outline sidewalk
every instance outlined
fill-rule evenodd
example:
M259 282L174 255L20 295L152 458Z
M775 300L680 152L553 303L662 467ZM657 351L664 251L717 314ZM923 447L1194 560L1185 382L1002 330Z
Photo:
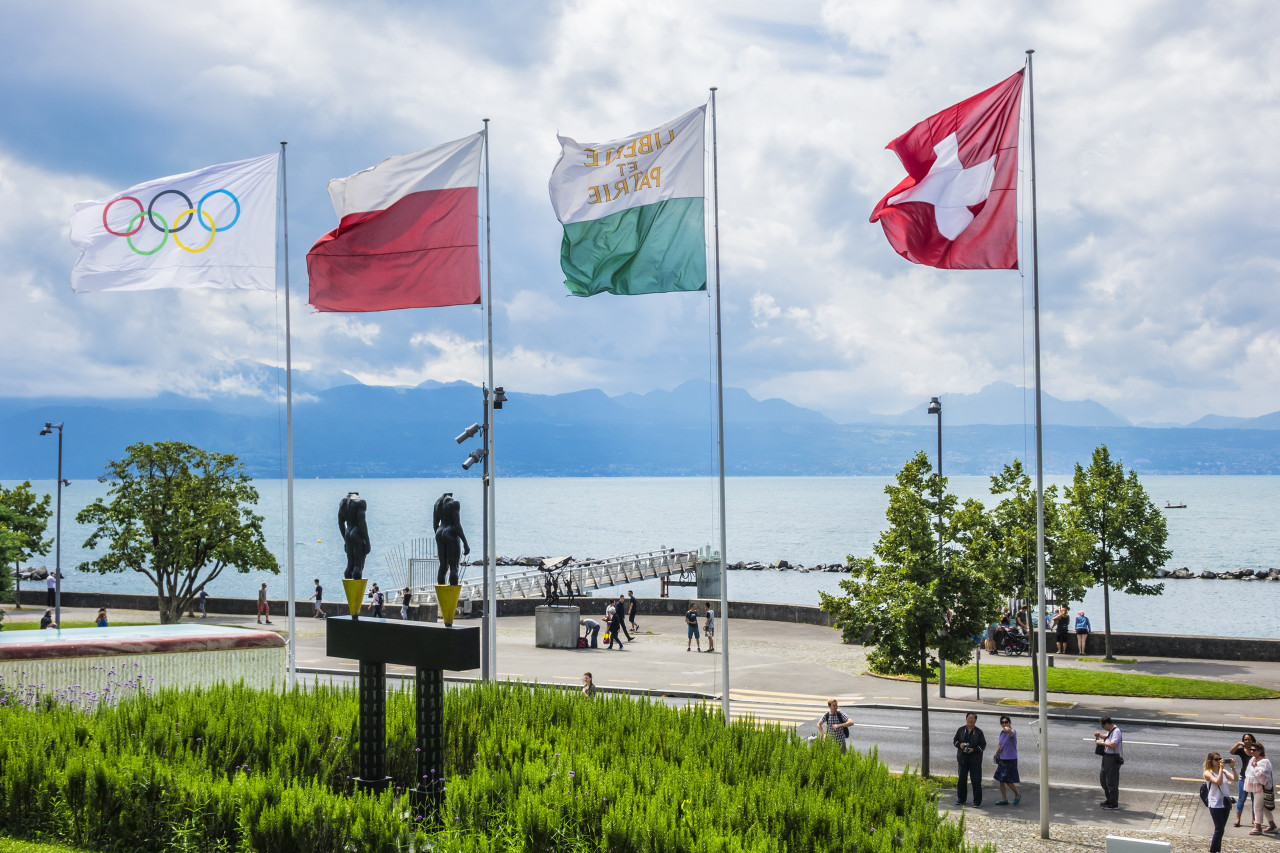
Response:
M820 626L735 619L729 626L732 647L731 698L736 706L758 712L771 707L794 721L815 721L829 697L839 697L842 706L919 708L919 684L867 675L864 649L841 644L839 632ZM583 672L590 671L602 689L659 695L719 698L722 686L721 635L715 653L686 651L686 629L680 616L650 616L639 619L640 629L624 650L553 650L534 647L534 617L503 617L498 623L498 677L569 686L580 685ZM1123 810L1099 814L1096 787L1054 786L1052 848L1061 853L1100 849L1107 833L1176 841L1174 850L1203 849L1212 830L1209 815L1194 794L1125 790ZM1054 714L1093 720L1105 714L1160 725L1280 733L1280 700L1185 700L1052 694L1052 700L1075 702L1075 707ZM1047 850L1039 834L1039 801L1035 783L1029 783L1019 807L966 808L965 815L974 840L996 842L1001 851ZM1127 671L1239 681L1280 689L1280 664L1146 658L1123 668ZM306 679L315 673L355 673L356 662L326 657L324 620L300 616L297 621L297 664ZM950 687L947 699L940 699L935 684L930 689L930 709L967 710L979 705L994 708L1004 698L1030 699L1026 692L983 689L981 701L974 700L974 688ZM1249 837L1247 826L1228 829L1226 850L1280 852L1280 841L1269 836ZM253 617L210 615L208 623L261 629ZM157 622L155 612L111 611L112 622ZM38 620L43 608L15 612L6 606L6 621ZM1027 659L984 656L983 665L1024 664ZM92 610L64 608L64 619L93 619ZM999 711L1014 715L1035 715L1035 707L1000 706ZM284 634L288 625L285 615L275 614L270 629ZM1056 666L1077 666L1073 656L1057 658ZM479 678L479 671L447 674L451 678ZM387 673L410 675L410 669L390 666ZM460 620L461 625L478 625L478 620ZM944 795L940 808L952 808Z

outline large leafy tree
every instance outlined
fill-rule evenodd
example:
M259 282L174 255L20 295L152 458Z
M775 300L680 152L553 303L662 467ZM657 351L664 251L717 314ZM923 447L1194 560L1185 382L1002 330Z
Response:
M145 575L156 586L161 623L175 623L197 593L229 567L244 574L257 569L279 573L278 563L263 542L262 517L253 513L259 495L234 454L212 454L182 442L164 441L131 445L126 459L109 462L100 482L109 484L107 499L99 499L77 514L77 523L96 526L84 545L89 549L105 543L108 551L100 558L80 565L80 570L107 573L134 571Z
M1000 501L990 510L991 536L996 544L996 557L991 564L995 571L993 582L1002 597L1038 601L1037 568L1037 518L1036 493L1021 461L1016 459L999 473L991 477L990 493ZM1092 581L1085 565L1088 553L1087 536L1070 521L1074 514L1071 508L1058 503L1056 485L1044 488L1045 574L1046 588L1059 603L1081 600ZM1035 698L1039 698L1038 656L1033 654L1031 660ZM1038 649L1040 619L1036 619L1031 646Z
M954 664L968 663L973 651L972 637L980 633L998 603L985 563L993 555L993 544L986 532L988 525L982 504L972 500L959 507L957 498L946 491L946 479L933 475L927 455L922 451L910 459L885 491L889 498L886 516L888 527L881 534L870 557L849 556L850 578L840 582L845 596L821 594L823 609L833 614L846 642L868 645L868 661L877 672L914 676L920 679L922 723L921 770L929 775L928 679L933 675L940 657ZM939 529L944 545L939 549Z
M10 564L16 569L35 556L47 554L53 543L53 538L44 538L51 513L51 496L47 493L38 499L29 481L25 481L19 485L11 488L0 487L0 597L7 593L10 574L8 570Z
M1112 588L1134 595L1160 595L1165 585L1142 583L1157 576L1160 568L1172 554L1166 547L1167 529L1163 514L1149 499L1135 472L1130 470L1126 477L1121 461L1112 462L1107 445L1100 445L1093 453L1090 466L1086 469L1077 463L1072 484L1067 493L1070 504L1074 511L1074 523L1087 537L1088 549L1087 568L1094 583L1102 585L1104 593L1105 653L1108 660L1113 659L1109 603L1109 593Z

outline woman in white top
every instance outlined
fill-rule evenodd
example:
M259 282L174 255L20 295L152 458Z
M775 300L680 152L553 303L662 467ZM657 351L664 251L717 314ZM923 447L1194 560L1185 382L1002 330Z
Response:
M1210 853L1219 853L1228 815L1231 810L1226 798L1230 796L1230 783L1237 779L1233 766L1233 759L1229 758L1224 762L1219 753L1209 752L1205 762L1203 775L1208 789L1208 805L1213 823L1214 831L1211 842Z
M1249 744L1248 750L1251 757L1245 768L1245 791L1254 793L1253 802L1253 822L1254 826L1249 835L1260 835L1263 831L1262 825L1264 817L1268 824L1266 832L1273 833L1278 829L1274 819L1265 807L1265 791L1273 788L1274 780L1271 762L1266 758L1266 751L1261 743Z

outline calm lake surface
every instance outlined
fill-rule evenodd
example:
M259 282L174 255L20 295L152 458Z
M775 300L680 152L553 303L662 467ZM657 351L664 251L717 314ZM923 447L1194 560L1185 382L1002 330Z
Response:
M718 544L717 484L714 478L515 478L497 480L497 552L501 557L550 556L601 557L667 546L688 550ZM728 561L788 562L805 565L842 562L846 554L868 555L884 524L887 477L734 477L727 480ZM387 552L413 539L429 536L432 505L442 492L451 491L462 504L462 521L477 560L482 548L482 492L479 478L295 480L295 563L299 598L308 596L315 576L334 588L346 563L337 529L337 503L351 489L366 499L373 550L366 561L366 577L390 586ZM1280 566L1280 534L1273 516L1280 499L1280 476L1147 476L1141 480L1154 504L1187 503L1187 508L1166 511L1172 568L1185 566L1194 571ZM1184 580L1168 582L1159 599L1111 595L1112 630L1160 633L1194 629L1211 635L1280 637L1280 583ZM155 590L143 576L132 573L106 576L76 571L75 566L93 555L81 548L89 531L73 522L77 512L107 490L95 481L78 481L63 489L63 564L66 589L147 593ZM251 597L264 579L273 598L288 594L285 573L286 485L283 480L257 480L267 541L282 566L281 575L223 574L210 588L214 595ZM819 591L838 592L839 574L739 570L728 575L729 598L817 605ZM987 477L952 477L949 487L962 498L990 499ZM1091 589L1082 605L1099 630L1102 624L1102 592ZM657 580L627 585L641 597L658 595ZM53 491L52 480L32 483L38 491Z

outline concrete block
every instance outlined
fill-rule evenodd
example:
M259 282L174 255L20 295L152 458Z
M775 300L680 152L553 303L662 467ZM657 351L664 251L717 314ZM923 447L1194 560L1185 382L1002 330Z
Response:
M535 646L541 648L576 649L580 630L581 608L576 606L556 605L540 605L535 608Z

